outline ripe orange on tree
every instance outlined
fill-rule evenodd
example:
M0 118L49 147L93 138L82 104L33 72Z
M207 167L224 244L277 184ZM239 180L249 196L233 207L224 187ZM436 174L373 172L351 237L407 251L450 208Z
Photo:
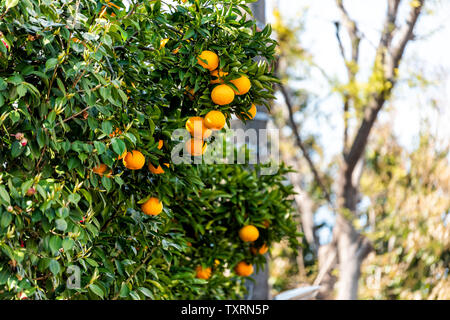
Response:
M165 172L161 166L160 164L159 166L155 168L150 162L148 166L148 167L150 171L154 174L163 174ZM164 163L165 166L168 167L169 167L169 164L168 163Z
M103 175L106 171L108 167L104 164L102 164L104 163L100 164L92 169L93 172L100 175Z
M187 120L185 125L186 129L191 135L192 136L199 139L204 139L208 138L211 134L211 132L206 125L204 119L201 117L192 117Z
M228 75L228 73L227 72L223 72L222 69L220 70L215 70L211 72L211 76L214 78L209 82L212 84L221 84L225 82L221 79L224 77Z
M255 247L251 247L251 250L252 254L256 255L257 254L264 255L268 250L269 249L267 245L266 244L265 242L261 247L257 248Z
M204 119L204 123L207 128L213 130L220 130L224 127L226 123L226 119L223 113L219 111L214 110L209 112L208 112Z
M120 160L124 159L127 154L127 153L126 149L123 154L119 156L116 160Z
M217 54L211 51L205 50L198 56L197 61L201 66L211 71L216 70L219 65L219 58ZM205 60L206 62L202 61Z
M161 201L157 198L153 197L150 197L146 202L141 205L141 210L147 215L151 215L155 216L160 214L161 213L163 209L163 205Z
M125 167L131 170L137 170L141 169L144 165L145 163L145 159L144 155L140 152L136 150L134 150L130 152L127 152L126 156L122 160Z
M185 87L186 94L187 94L190 100L194 100L195 96L195 91L194 89L190 89L187 85L187 87Z
M252 119L256 116L257 110L255 104L252 104L252 105L248 111L247 110L247 114L244 112L242 112L243 117L247 120Z
M235 269L234 269L237 275L241 276L246 277L250 276L253 272L253 267L252 265L245 262L246 261L241 261L236 265Z
M239 236L242 241L247 242L252 242L257 240L259 236L259 232L257 228L255 226L251 225L247 225L247 226L242 227L239 232Z
M159 48L160 50L165 47L169 40L168 38L164 38L166 39L162 39L160 42L160 48Z
M214 103L218 105L225 105L229 104L234 101L235 95L233 89L229 86L225 84L222 84L217 86L212 90L211 94L211 98Z
M238 91L236 91L234 92L238 95L243 95L249 92L249 91L251 87L251 83L248 77L246 76L241 76L240 78L233 80L229 81L237 87Z
M186 142L185 146L188 153L194 156L199 156L203 155L206 150L207 146L207 145L203 140L196 138L191 138Z
M201 266L197 266L196 269L196 278L201 279L202 279L206 280L210 278L212 274L212 271L210 267L204 268Z

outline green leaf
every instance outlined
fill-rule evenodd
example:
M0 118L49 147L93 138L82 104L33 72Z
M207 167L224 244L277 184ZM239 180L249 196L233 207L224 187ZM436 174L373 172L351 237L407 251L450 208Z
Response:
M17 158L18 156L22 154L22 152L26 149L18 142L20 141L14 141L14 143L12 145L11 151L11 155L13 158Z
M10 203L10 198L9 194L6 190L5 186L4 185L0 185L0 197L2 200L2 202L9 205Z
M54 121L55 123L56 117L57 116L55 111L51 111L48 115L47 118L47 120L51 125Z
M112 147L115 153L119 155L122 155L126 150L126 146L123 140L117 138L113 138L111 142Z
M62 241L60 237L56 236L52 236L50 239L49 244L50 249L52 252L54 254L59 251L59 250L61 247Z
M130 290L126 284L122 282L120 292L120 296L121 298L125 298L129 295L130 291Z
M99 141L94 141L94 146L100 156L102 154L106 151L106 145L103 143Z
M17 6L18 2L19 4L19 0L6 0L5 5L6 9L9 10L9 9L14 7Z
M17 88L17 92L19 96L19 98L20 98L26 95L26 94L28 90L26 86L22 84L20 84Z
M133 299L134 300L141 300L140 296L139 295L136 291L132 291L129 293L130 295Z
M40 149L42 149L44 147L45 143L45 137L44 132L40 127L37 131L37 141L39 145Z
M193 28L189 28L186 32L182 40L186 40L189 39L195 35L195 30Z
M51 58L46 61L46 65L45 66L47 71L49 71L53 69L54 69L58 62L59 61L55 58Z
M60 271L61 270L60 265L58 261L54 259L51 259L49 264L49 268L51 272L55 275L58 275Z
M71 170L75 168L77 168L81 166L81 164L79 160L77 159L79 158L70 158L67 163L68 169Z
M1 214L0 225L2 228L6 228L11 222L13 218L13 216L8 212L4 212Z
M105 134L110 135L112 132L112 123L109 121L105 121L101 123L102 130Z
M0 79L0 89L1 91L6 89L7 87L7 83L1 76Z
M112 189L112 184L111 179L105 176L101 176L103 177L101 178L102 184L108 192Z
M73 248L74 244L74 240L73 240L69 238L65 238L62 242L62 246L65 252L71 250Z
M65 231L67 228L67 222L63 219L58 219L55 221L56 225L56 229L60 230L61 231Z
M142 293L147 297L151 299L154 299L154 296L152 292L148 289L144 287L140 287L139 290Z
M90 284L89 287L90 290L95 294L101 298L104 298L104 293L102 289L98 286L95 284Z

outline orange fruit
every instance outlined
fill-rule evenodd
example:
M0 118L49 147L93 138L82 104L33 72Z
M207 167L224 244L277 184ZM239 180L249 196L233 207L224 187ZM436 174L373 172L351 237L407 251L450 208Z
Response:
M158 147L157 147L160 151L162 149L164 142L163 144L163 140L159 140L158 143Z
M214 111L207 112L209 113L205 116L204 121L205 126L209 129L216 130L220 130L225 126L226 120L225 116L222 112L213 110Z
M245 262L246 261L241 261L236 265L235 270L236 274L240 276L246 277L250 276L253 272L253 267L252 265Z
M112 7L111 6L116 8L120 10L121 10L121 8L113 3L111 2L107 2L106 4L108 7Z
M235 98L235 94L232 88L226 84L222 84L217 86L212 90L211 94L211 98L214 103L218 105L226 105L232 102L233 102L234 98Z
M259 232L257 228L255 226L251 225L247 225L240 229L239 234L240 239L245 242L252 242L257 240L259 236Z
M149 163L148 167L150 171L154 174L163 174L165 172L160 165L156 168L150 163ZM167 163L165 163L163 164L167 167L171 166Z
M245 112L242 112L243 117L247 120L252 119L256 116L257 110L255 104L252 104L251 108L247 111L247 115Z
M207 51L204 51L198 56L197 61L201 66L211 71L216 70L219 65L219 58L217 54L211 51L205 50ZM202 60L206 60L206 63L203 61Z
M113 173L112 170L109 170L106 176L107 178L111 178Z
M193 139L189 139L186 143L185 146L188 153L194 156L199 156L203 155L206 150L207 146L207 145L203 140L195 138L191 138Z
M211 75L213 78L214 79L209 82L212 84L216 84L223 83L225 82L221 79L224 77L228 75L228 73L221 70L215 70L211 72Z
M73 41L76 43L80 44L84 44L82 43L84 42L79 39L75 37L73 37L72 40Z
M256 255L257 254L264 255L268 250L269 249L267 245L264 243L261 247L257 248L253 247L251 247L251 250L252 254Z
M163 209L163 205L161 201L159 201L159 199L154 197L150 197L146 202L141 205L141 210L147 215L151 215L155 216L160 214L161 213Z
M103 175L106 171L108 167L104 164L102 164L104 163L100 164L92 169L93 172L100 175Z
M131 170L137 170L141 169L144 165L145 163L145 159L144 155L140 152L136 150L131 151L127 153L123 159L123 163L125 167Z
M169 40L168 38L164 38L166 39L162 39L160 42L160 48L159 48L160 50L165 47Z
M121 160L127 155L127 151L125 150L126 151L115 160Z
M173 54L177 54L179 51L181 47L180 45L179 47L178 47L172 51Z
M197 266L196 269L196 278L201 279L207 280L208 279L211 277L212 271L210 267L204 268L201 266Z
M160 165L156 168L150 163L149 163L148 167L150 171L154 174L163 174L165 172Z
M243 95L249 92L249 91L251 87L251 83L248 77L246 76L241 76L240 78L233 80L229 81L237 87L238 91L236 91L234 92L238 95Z
M185 87L186 92L190 100L194 100L195 96L195 90L193 89L188 88L190 87Z
M211 134L211 132L206 125L204 119L201 117L192 117L187 120L185 125L186 129L191 135L192 136L199 139L204 139L208 138Z

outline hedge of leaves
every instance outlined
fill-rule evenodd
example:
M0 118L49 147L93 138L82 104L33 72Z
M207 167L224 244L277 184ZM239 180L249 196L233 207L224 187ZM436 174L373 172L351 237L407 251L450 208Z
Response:
M171 151L178 142L170 140L173 130L183 127L188 117L219 109L228 116L246 111L252 103L267 104L272 95L273 76L271 70L276 43L270 39L271 29L258 30L248 15L250 11L245 0L216 1L208 0L179 1L174 5L162 5L160 1L105 2L90 0L8 0L2 2L0 20L0 299L154 299L237 298L243 295L243 279L233 274L232 267L242 259L262 266L262 258L251 254L249 247L240 241L237 230L250 222L261 229L261 239L268 244L288 236L295 246L296 229L291 217L291 188L283 184L284 167L274 176L257 176L256 171L240 165L171 165L162 175L154 175L147 168L147 164L171 163ZM248 95L236 97L233 104L218 108L210 100L210 74L197 63L197 56L204 50L211 50L219 54L221 67L228 72L227 81L245 74L251 79L252 87ZM142 170L128 171L117 158L126 150L139 150L146 156L146 164ZM164 212L154 218L140 212L140 204L150 197L156 197L164 203ZM221 263L215 265L211 280L195 279L196 265L212 266L216 258ZM66 281L72 273L70 266L79 267L81 279L79 288L67 288ZM106 164L111 174L99 175L91 171L101 163ZM186 87L195 89L194 100L186 94ZM266 62L254 62L257 56L265 57ZM159 139L164 141L163 147L158 149ZM161 45L162 39L169 39L165 45Z

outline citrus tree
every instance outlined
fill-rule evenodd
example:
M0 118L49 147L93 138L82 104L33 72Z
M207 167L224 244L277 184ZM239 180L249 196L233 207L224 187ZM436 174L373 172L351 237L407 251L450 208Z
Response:
M182 142L193 157L202 156L210 141L211 132L223 129L233 113L245 121L255 117L255 104L267 104L272 97L272 85L276 80L271 73L275 43L270 38L271 29L257 30L245 0L222 1L192 0L163 5L161 1L108 2L89 0L65 1L9 0L1 2L0 41L0 299L180 299L204 297L219 299L243 296L242 278L252 275L253 263L260 264L260 254L265 252L272 242L288 236L295 245L295 226L291 221L290 188L282 183L286 168L282 167L278 175L258 177L255 171L244 166L172 164L172 151L180 141L171 140L173 130L185 127L192 137ZM264 57L266 61L254 62L257 56Z

